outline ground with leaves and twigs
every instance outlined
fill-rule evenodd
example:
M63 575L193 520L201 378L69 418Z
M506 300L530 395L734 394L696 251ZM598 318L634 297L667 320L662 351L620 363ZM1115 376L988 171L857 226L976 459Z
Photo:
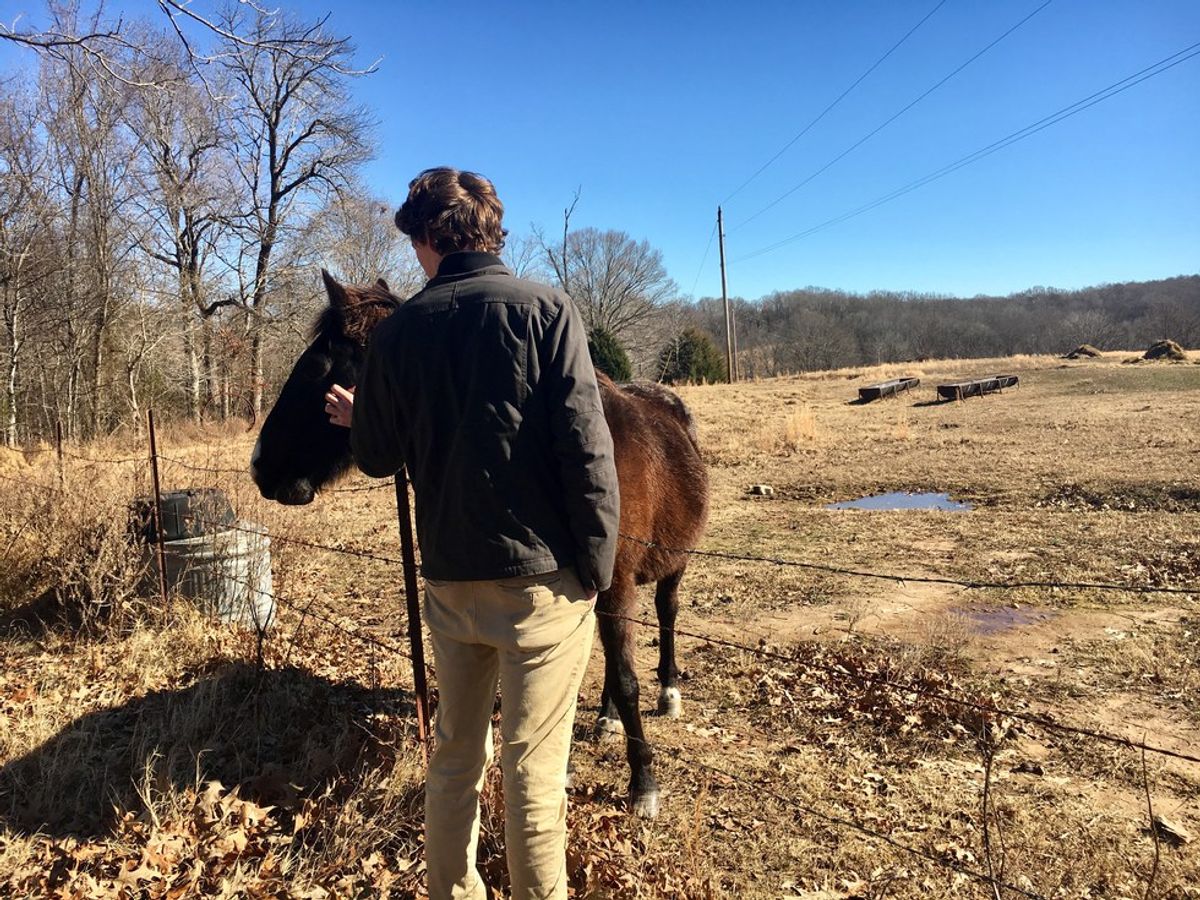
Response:
M574 897L925 897L1200 898L1200 763L1091 738L1094 731L1194 757L1200 748L1200 595L1033 587L1007 590L918 581L1100 583L1183 589L1200 584L1200 365L1124 362L1129 353L1071 362L1046 357L928 362L681 390L696 415L713 482L713 515L702 549L724 555L694 557L682 587L679 648L685 716L676 722L646 715L665 803L660 818L647 824L626 814L624 747L591 736L601 672L598 647L584 689L575 745L568 854ZM399 568L385 559L399 557L392 490L355 476L300 510L264 504L242 472L254 435L178 428L160 436L164 487L221 485L244 519L269 525L280 619L267 638L214 624L177 599L164 606L143 583L144 558L125 539L126 502L150 489L144 442L134 436L68 449L60 472L54 452L0 453L0 893L7 897L407 897L422 894L421 757L416 742ZM825 510L825 504L889 490L946 492L975 506L971 512ZM495 773L488 780L480 864L489 883L504 892L503 790ZM933 384L1003 370L1021 375L1020 389L963 403L933 404ZM919 375L921 388L898 399L855 405L857 387L895 375ZM644 705L653 707L657 631L648 626L638 643ZM896 575L880 580L740 558L749 556ZM641 613L654 620L649 589Z

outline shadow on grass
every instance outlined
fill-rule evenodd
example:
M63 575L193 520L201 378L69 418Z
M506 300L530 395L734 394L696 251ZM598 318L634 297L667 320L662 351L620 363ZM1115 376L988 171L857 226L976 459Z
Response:
M28 753L0 767L0 823L27 835L39 831L54 837L99 837L110 832L121 813L145 809L143 794L162 797L215 779L227 787L239 786L241 797L288 812L297 809L301 800L338 782L338 792L355 790L355 778L381 762L403 736L415 711L411 692L392 689L374 691L352 683L337 683L294 668L259 671L245 663L220 663L212 670L196 673L189 687L151 692L118 706L83 715Z
M51 589L18 606L0 612L0 640L39 640L54 630L77 631L82 627L84 619L79 608L63 602L59 594Z

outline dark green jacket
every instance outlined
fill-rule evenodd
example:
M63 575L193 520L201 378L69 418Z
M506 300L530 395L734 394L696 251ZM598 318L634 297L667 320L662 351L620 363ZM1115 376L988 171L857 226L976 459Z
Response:
M391 476L406 464L415 488L417 528L424 576L441 580L482 580L544 573L572 565L585 586L601 590L610 586L617 539L619 500L612 439L605 419L583 325L571 300L557 289L515 277L496 256L480 253L456 253L445 256L434 279L374 330L356 392L350 443L359 468L372 477Z

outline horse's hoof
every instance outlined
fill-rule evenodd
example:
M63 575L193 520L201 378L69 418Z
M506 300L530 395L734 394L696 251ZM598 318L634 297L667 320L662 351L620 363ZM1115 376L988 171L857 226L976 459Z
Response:
M671 719L679 719L682 714L681 694L678 688L673 687L661 688L658 700L657 711L659 715Z
M596 732L601 739L615 739L623 737L625 732L623 724L619 718L613 718L605 716L600 716L596 723Z
M632 798L632 810L635 816L642 819L654 819L658 815L660 804L660 792L656 789Z

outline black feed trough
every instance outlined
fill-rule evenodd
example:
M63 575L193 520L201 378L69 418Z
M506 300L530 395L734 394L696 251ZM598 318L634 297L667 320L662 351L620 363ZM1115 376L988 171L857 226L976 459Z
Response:
M940 400L963 400L969 397L980 396L1001 391L1006 388L1017 386L1019 382L1019 377L1015 375L996 375L968 381L937 385L937 392Z
M859 389L860 400L867 402L896 395L915 388L921 383L918 377L903 377L863 387Z

